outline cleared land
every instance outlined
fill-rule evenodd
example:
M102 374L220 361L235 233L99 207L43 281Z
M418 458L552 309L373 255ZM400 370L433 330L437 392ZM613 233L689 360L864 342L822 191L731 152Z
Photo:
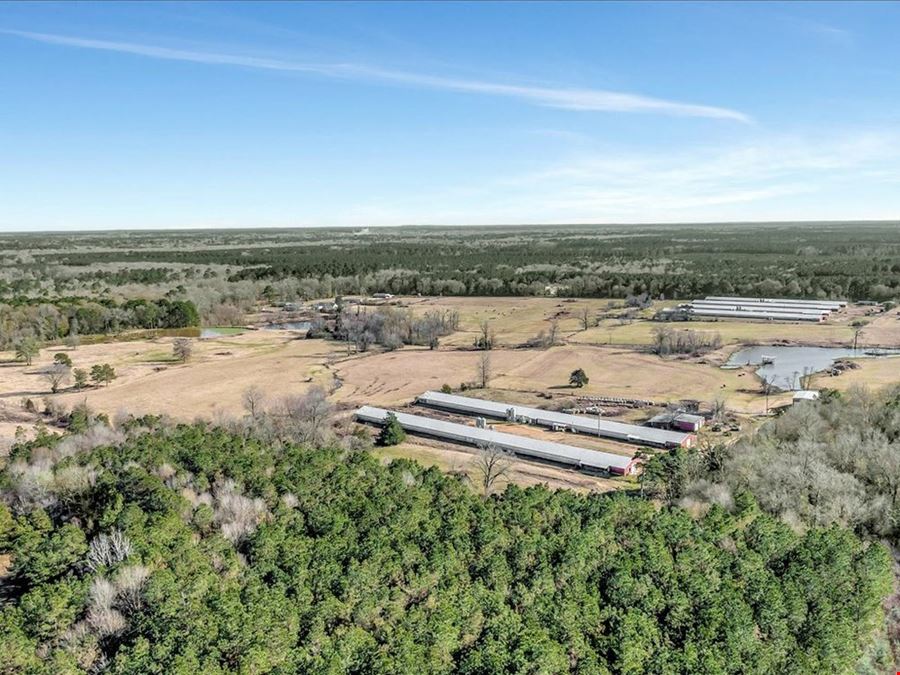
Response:
M330 387L332 380L327 364L340 350L339 345L322 341L298 340L281 331L258 331L237 336L193 341L193 355L189 363L178 363L172 359L172 340L167 338L137 342L85 345L71 351L63 348L45 348L31 366L8 362L1 364L4 384L0 396L0 402L19 407L24 398L32 398L39 406L41 398L51 393L40 372L52 363L55 352L63 351L69 355L76 367L88 370L97 363L110 363L116 370L118 378L108 386L76 390L69 388L53 397L68 407L85 401L92 408L112 415L121 410L134 414L166 414L183 421L220 414L242 414L241 394L247 388L256 384L272 396L301 393L314 384ZM0 356L9 359L13 356L7 353Z
M567 345L544 350L491 350L492 388L564 395L588 395L646 399L662 403L684 399L711 401L718 398L724 399L730 407L741 412L760 413L764 411L765 403L758 384L750 370L726 370L692 359L662 359L655 355L627 349L577 345ZM446 383L455 388L464 382L474 380L481 353L474 351L431 351L423 349L405 349L401 351L346 360L336 365L335 370L343 385L336 395L339 400L385 406L404 404L426 389L435 389ZM590 379L588 386L577 390L568 385L569 373L583 367ZM769 403L779 399L773 395Z
M193 357L184 365L173 360L171 337L86 345L71 351L61 347L45 348L30 367L13 361L13 353L0 354L0 437L9 442L18 426L27 426L38 418L24 412L21 401L30 397L40 406L50 387L41 374L58 351L66 351L79 369L110 362L120 377L109 386L64 391L52 397L67 407L86 401L91 408L113 415L119 412L165 414L179 420L243 415L242 394L250 386L261 387L271 398L302 393L314 385L323 385L346 416L356 405L406 406L422 391L474 381L482 353L471 349L483 320L489 320L500 348L491 351L491 387L474 395L540 406L556 406L578 395L648 399L660 403L692 398L705 402L722 399L731 410L753 416L765 411L765 398L751 368L724 371L719 367L738 343L849 344L855 330L848 324L863 314L859 308L828 325L773 324L730 321L675 323L673 329L713 330L721 335L726 346L701 358L678 357L660 358L646 349L658 324L647 319L653 310L642 310L629 323L606 317L598 327L582 330L581 318L584 307L592 318L624 312L606 300L567 301L554 298L403 298L397 300L417 313L444 310L460 312L460 331L442 339L438 350L410 346L394 352L347 353L346 345L324 340L304 340L287 331L257 331L193 341ZM606 490L634 486L631 481L598 478L539 463L515 461L510 479L521 485L541 483L584 490ZM473 449L412 437L401 446L375 451L383 457L407 457L451 471L472 472ZM860 368L835 378L819 375L813 385L844 389L858 384L879 387L900 383L900 359L860 360ZM860 337L860 344L900 345L900 319L897 310L870 318ZM562 435L518 425L508 431L627 455L636 448L586 436ZM556 320L562 345L547 349L515 348L549 328ZM575 368L585 369L591 381L582 389L570 389L567 378ZM621 418L640 423L653 413L651 409L623 410ZM770 407L790 401L790 393L770 396Z
M625 308L622 300L598 299L565 300L560 298L518 297L512 298L448 297L444 298L397 298L394 302L404 304L417 314L445 310L460 312L460 330L442 341L446 346L471 346L478 337L480 324L488 320L500 346L518 346L533 338L541 331L549 332L552 321L556 321L560 336L571 343L622 346L643 346L653 344L653 330L665 324L677 330L686 329L719 333L724 344L731 345L755 343L769 344L852 345L856 328L850 325L855 321L867 322L860 332L858 344L866 346L900 346L900 309L868 317L866 307L851 307L831 316L824 324L782 323L731 320L678 322L663 324L649 320L656 310L664 306L673 306L683 301L656 302L651 309L637 310ZM586 307L593 327L584 330L581 318ZM633 312L633 318L625 319L624 314Z

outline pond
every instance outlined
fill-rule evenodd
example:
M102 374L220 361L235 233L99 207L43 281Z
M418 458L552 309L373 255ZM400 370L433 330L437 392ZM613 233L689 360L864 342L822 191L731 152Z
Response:
M218 337L238 335L244 332L244 329L239 327L205 327L200 329L199 336L202 339L216 338Z
M264 329L271 330L285 330L306 331L310 329L312 325L310 321L298 321L296 322L289 322L270 324L263 326Z
M763 346L755 346L741 349L731 355L724 367L731 368L747 365L759 365L756 374L762 379L768 380L773 386L786 390L794 390L801 389L800 380L804 374L825 371L838 359L895 356L900 354L900 350L865 348L855 349L840 347Z

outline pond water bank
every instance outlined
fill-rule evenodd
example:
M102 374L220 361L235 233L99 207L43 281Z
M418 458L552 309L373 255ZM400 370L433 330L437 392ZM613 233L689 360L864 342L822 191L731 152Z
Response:
M833 365L836 360L850 358L882 358L900 355L900 349L829 347L785 346L756 346L742 348L731 354L723 368L734 368L750 365L761 366L755 371L757 376L784 390L797 390L802 388L801 381L802 376L827 370Z
M310 329L313 323L309 321L294 321L292 322L287 322L268 324L262 326L263 329L268 330L290 330L305 331Z
M246 331L246 328L236 327L205 327L201 329L200 328L199 337L203 339L238 335Z

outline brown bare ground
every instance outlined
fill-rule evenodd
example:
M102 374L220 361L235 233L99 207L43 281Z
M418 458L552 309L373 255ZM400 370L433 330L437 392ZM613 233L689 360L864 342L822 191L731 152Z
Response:
M340 351L338 345L319 340L296 340L288 333L280 331L259 331L241 335L208 340L193 340L194 354L190 362L184 364L171 362L172 340L167 338L146 341L82 346L73 351L67 351L76 367L88 370L96 363L111 363L119 377L108 387L91 387L80 391L69 388L53 397L69 407L84 401L92 408L112 415L121 410L134 414L166 414L180 420L189 420L221 413L242 414L241 396L245 389L254 385L263 388L272 397L303 392L315 384L331 387L333 380L328 365ZM40 406L42 398L50 395L49 387L40 374L61 348L44 349L31 367L7 362L0 367L3 379L0 402L20 407L22 399L31 398Z
M663 359L652 354L619 348L609 348L586 345L565 345L546 350L492 350L492 388L536 392L595 395L647 399L658 402L675 401L686 398L709 402L723 397L731 408L742 412L761 413L766 406L758 383L749 370L725 370L689 359ZM406 404L425 389L438 389L444 382L455 388L463 382L474 380L479 351L430 351L426 349L405 349L395 352L351 359L337 364L335 369L343 384L335 397L350 403L389 406ZM584 368L590 379L589 384L579 391L568 387L568 375L577 368ZM780 398L772 396L770 405Z

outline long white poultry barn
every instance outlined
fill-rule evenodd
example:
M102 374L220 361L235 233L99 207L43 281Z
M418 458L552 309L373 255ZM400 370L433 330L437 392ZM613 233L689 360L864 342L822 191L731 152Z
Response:
M399 424L408 432L475 446L493 445L519 456L547 461L590 472L599 472L618 475L629 475L634 473L639 463L636 458L535 439L411 414L394 412ZM364 405L354 413L358 421L382 425L391 411Z
M742 304L747 303L776 304L784 306L805 307L821 307L835 311L840 309L847 305L847 301L811 300L807 300L787 298L783 299L775 298L759 298L728 296L707 296L704 300Z
M560 428L638 445L667 448L679 446L688 447L693 445L695 438L693 434L664 430L607 420L601 418L555 412L541 409L432 391L428 391L417 398L417 403L449 411L524 422L552 428Z
M713 308L691 308L689 311L691 316L702 316L728 318L742 318L759 320L780 321L800 321L821 322L824 318L824 314L811 314L793 313L784 311L780 312L770 312L746 311L728 308L714 309Z
M762 313L781 312L801 314L820 315L828 315L832 310L820 307L808 306L784 306L779 304L759 303L752 303L746 302L736 303L721 301L696 300L691 302L691 307L695 309L730 309L742 311L752 311Z

